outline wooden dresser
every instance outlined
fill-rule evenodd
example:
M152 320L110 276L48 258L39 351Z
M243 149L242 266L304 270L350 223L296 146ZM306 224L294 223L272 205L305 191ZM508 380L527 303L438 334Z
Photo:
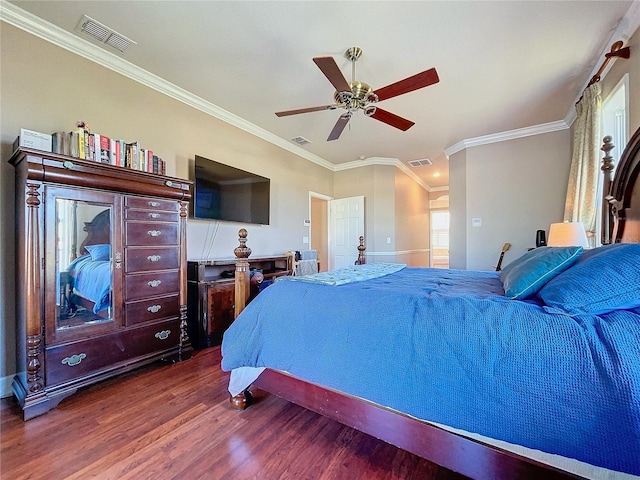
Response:
M192 348L187 333L186 272L186 221L190 196L188 181L35 150L20 149L9 160L16 170L16 268L17 374L13 382L13 389L27 420L48 411L77 389L159 359L180 360L190 357Z

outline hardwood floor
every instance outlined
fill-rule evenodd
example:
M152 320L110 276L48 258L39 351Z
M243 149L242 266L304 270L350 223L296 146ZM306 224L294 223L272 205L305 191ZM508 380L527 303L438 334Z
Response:
M229 375L220 370L220 349L216 347L195 352L193 359L177 364L148 366L81 390L44 415L23 423L19 407L12 398L3 399L0 408L0 478L5 479L170 479L408 479L458 479L462 477L399 449L273 396L257 391L257 404L243 412L230 409L226 387Z

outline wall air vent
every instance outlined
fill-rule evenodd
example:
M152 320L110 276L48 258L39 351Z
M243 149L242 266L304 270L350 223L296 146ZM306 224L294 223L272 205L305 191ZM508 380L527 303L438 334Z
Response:
M432 165L432 161L428 158L422 158L424 159L419 159L410 161L407 163L413 167L418 167L428 165Z
M121 52L125 52L129 47L136 44L136 42L120 34L91 18L86 15L84 15L81 19L76 29L91 36L97 40L118 50Z
M312 143L311 141L301 136L300 136L290 139L290 140L300 146Z

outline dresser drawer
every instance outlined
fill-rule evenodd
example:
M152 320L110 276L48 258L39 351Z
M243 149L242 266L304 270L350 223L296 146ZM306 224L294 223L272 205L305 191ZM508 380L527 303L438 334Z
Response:
M174 293L179 292L179 270L167 271L138 274L125 275L125 301L137 300L148 297Z
M127 221L125 224L125 239L127 245L142 246L171 245L178 245L179 241L178 231L179 227L178 223L173 222L169 223L159 222L137 222Z
M128 196L125 199L125 207L130 208L136 208L146 210L159 210L179 212L179 202L174 201L151 198Z
M179 314L179 295L176 294L171 296L157 297L131 302L125 304L125 321L128 326L137 324L169 317L177 317Z
M144 272L158 270L179 269L179 251L178 247L156 248L141 248L131 247L125 249L125 273Z
M179 218L179 212L174 212L149 210L125 209L125 219L130 220L139 220L169 222L178 222Z
M175 319L157 324L134 328L88 340L46 349L45 354L46 385L50 386L104 370L111 369L123 363L128 363L133 359L158 352L167 351L178 346L180 337L179 320Z

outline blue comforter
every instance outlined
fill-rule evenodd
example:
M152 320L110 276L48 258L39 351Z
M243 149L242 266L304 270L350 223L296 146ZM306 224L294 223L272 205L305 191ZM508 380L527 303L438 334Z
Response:
M97 313L109 307L111 295L111 262L108 260L104 260L93 261L91 255L87 254L79 257L70 264L69 271L74 280L74 291L79 295L95 303L94 304L93 313Z
M291 281L277 282L257 296L225 333L222 346L224 371L244 366L267 367L286 371L297 377L354 395L420 418L616 470L640 475L640 310L623 310L600 316L572 316L532 301L507 300L497 273L410 268L375 279L338 286Z

